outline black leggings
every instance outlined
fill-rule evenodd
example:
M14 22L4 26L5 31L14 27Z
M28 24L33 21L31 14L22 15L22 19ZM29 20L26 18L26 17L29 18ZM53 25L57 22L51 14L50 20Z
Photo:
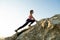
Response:
M18 30L26 26L29 22L30 24L30 25L36 21L34 20L27 19L25 24L18 28L17 30ZM31 22L32 23L30 23L30 22Z

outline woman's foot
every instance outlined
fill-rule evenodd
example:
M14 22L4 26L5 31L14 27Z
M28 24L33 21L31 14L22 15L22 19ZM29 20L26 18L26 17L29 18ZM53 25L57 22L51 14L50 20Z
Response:
M30 26L32 25L27 25Z
M18 30L15 30L16 33Z

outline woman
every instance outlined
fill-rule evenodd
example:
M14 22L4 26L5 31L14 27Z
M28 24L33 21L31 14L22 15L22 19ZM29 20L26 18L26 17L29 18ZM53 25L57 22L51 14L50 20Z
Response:
M32 14L35 12L32 10L30 10L30 14L27 20L26 19L26 23L14 31L16 32L20 29L24 27L29 23L31 23L27 26L31 26L31 24L35 22L35 20Z

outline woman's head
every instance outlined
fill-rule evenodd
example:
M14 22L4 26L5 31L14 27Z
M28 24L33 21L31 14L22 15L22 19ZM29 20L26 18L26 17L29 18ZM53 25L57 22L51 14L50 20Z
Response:
M32 10L30 10L30 14L33 14L34 11Z

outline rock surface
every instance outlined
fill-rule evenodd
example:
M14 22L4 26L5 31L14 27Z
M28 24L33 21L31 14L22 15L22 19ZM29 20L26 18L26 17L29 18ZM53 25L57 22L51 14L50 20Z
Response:
M19 32L10 37L5 38L5 40L60 40L60 14L58 14L50 18L43 19L39 21L36 21L36 24L27 29L26 29L21 32Z

